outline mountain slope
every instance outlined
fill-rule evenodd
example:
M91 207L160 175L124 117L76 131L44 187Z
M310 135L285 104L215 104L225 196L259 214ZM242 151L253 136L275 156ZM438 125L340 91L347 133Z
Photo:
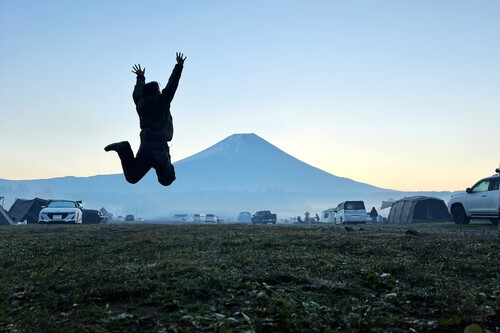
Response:
M342 192L357 193L374 192L382 189L346 178L338 177L305 163L286 153L265 140L254 134L234 134L214 145L192 156L175 163L178 179L174 187L186 190L218 190L241 191L260 191L273 190L289 192L320 193L337 193Z

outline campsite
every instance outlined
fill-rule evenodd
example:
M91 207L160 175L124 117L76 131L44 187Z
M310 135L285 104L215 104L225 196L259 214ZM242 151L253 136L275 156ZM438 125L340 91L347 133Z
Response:
M33 225L0 227L0 255L3 259L0 274L0 330L6 332L173 332L217 331L222 332L458 332L479 327L484 332L497 332L500 327L500 290L498 264L500 257L498 229L487 223L477 223L465 226L448 223L418 224L367 224L348 229L332 225L207 225L109 224L70 226L60 225ZM410 227L419 231L416 235L404 232Z
M443 200L434 197L424 196L414 196L403 198L393 202L382 202L381 208L390 208L387 213L389 218L381 217L377 222L400 223L433 222L448 222L453 220L447 210L446 205ZM32 199L16 199L9 210L0 205L0 225L27 224L38 224L38 216L42 208L48 205L52 200L35 197ZM125 217L119 216L116 217L103 207L99 210L91 209L83 209L83 216L84 224L96 224L110 222L135 222L134 216L130 214ZM289 218L283 218L278 222L285 223L310 223L310 221L325 223L338 223L342 224L342 217L338 222L335 216L336 208L330 208L322 212L322 217L316 221L306 215L303 221L300 216ZM212 214L180 214L176 213L171 218L167 217L153 220L155 222L207 222L204 215L214 215ZM234 215L238 217L216 218L219 222L223 221L231 223L252 223L252 213L244 211ZM365 210L363 201L359 201L363 206L360 222L365 222L371 220ZM140 222L145 221L140 218Z
M0 225L31 224L37 224L39 221L39 214L41 210L49 204L52 200L44 199L36 197L32 199L17 199L7 211L0 203ZM83 224L96 224L105 223L113 218L113 215L107 211L103 206L100 210L92 209L82 209L83 217Z

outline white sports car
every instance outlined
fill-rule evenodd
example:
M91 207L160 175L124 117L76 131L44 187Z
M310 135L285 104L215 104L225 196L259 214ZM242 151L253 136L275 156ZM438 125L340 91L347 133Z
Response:
M45 207L40 211L39 216L38 222L41 224L81 224L83 215L81 202L79 201L59 200L61 201L53 201L49 203L47 207Z

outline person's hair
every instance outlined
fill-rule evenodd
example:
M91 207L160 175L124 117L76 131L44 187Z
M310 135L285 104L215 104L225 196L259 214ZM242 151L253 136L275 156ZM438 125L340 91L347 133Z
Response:
M160 94L160 90L158 82L154 81L148 83L143 86L143 92L145 96L155 96Z

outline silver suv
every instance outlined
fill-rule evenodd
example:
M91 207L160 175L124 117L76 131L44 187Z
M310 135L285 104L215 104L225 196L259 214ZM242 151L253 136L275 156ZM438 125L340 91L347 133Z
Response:
M448 204L448 208L456 224L468 224L471 219L489 219L493 225L498 225L500 205L500 168L495 170L498 174L479 180L476 184L462 192L457 193L452 196Z

